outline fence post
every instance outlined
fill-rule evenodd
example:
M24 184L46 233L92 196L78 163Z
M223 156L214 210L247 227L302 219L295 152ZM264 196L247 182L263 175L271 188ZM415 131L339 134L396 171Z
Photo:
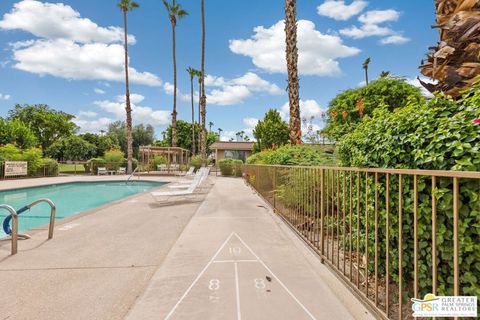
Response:
M273 167L273 204L274 212L276 209L276 167Z

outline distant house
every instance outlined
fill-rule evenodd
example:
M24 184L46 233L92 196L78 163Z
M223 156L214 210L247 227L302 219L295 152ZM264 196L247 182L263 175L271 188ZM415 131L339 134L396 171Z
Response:
M210 146L210 150L212 150L215 157L217 164L218 161L226 158L235 159L240 159L245 163L246 159L251 155L253 150L254 142L235 142L217 141Z

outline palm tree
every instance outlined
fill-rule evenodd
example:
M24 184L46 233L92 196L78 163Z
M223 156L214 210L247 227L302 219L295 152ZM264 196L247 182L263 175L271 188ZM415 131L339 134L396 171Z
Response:
M296 5L296 0L285 0L285 15L286 17L285 22L286 44L286 56L288 76L288 88L290 111L290 141L292 145L301 144L301 128L299 96L298 60L297 37Z
M223 132L223 129L219 128L216 130L218 131L219 139L220 141L221 137L221 132Z
M205 84L205 26L205 1L201 0L202 29L202 42L201 72L200 76L201 86L200 91L201 99L200 97L201 113L201 147L200 147L202 159L206 160L206 129L205 125L206 119L206 107Z
M455 98L459 98L463 90L470 87L478 81L480 57L478 53L478 35L480 32L480 17L478 13L479 1L463 0L436 0L436 25L440 30L440 40L437 45L433 47L427 56L427 60L422 62L421 69L421 73L439 82L436 84L431 84L420 81L425 88L432 92L441 91Z
M366 86L367 85L369 84L368 74L368 71L369 65L371 61L370 57L369 57L363 62L362 67L365 71Z
M196 70L196 75L198 78L198 84L199 88L198 97L198 124L200 128L200 130L198 130L198 150L201 154L200 150L201 148L201 103L202 85L201 72L200 70Z
M195 123L194 118L195 114L194 107L194 102L193 89L194 91L193 82L194 78L197 74L197 70L196 70L191 67L190 67L186 70L190 77L191 87L191 101L192 121L192 155L195 155L196 146L195 145Z
M381 71L380 76L380 78L384 78L391 77L391 75L390 71Z
M132 11L140 6L139 4L133 1L129 0L121 0L118 4L119 9L123 12L124 24L124 51L125 55L124 59L125 71L126 99L125 97L126 107L126 114L127 136L127 172L129 175L132 171L133 148L132 127L132 118L131 111L132 113L130 98L129 82L128 59L128 39L127 16L127 12Z
M174 96L172 118L172 146L176 148L177 142L177 128L176 124L177 118L176 102L177 94L177 82L176 59L176 35L175 30L178 19L185 17L189 13L182 9L181 5L176 2L176 0L172 0L172 3L170 3L166 0L162 0L166 9L170 19L172 30L172 45L174 77Z
M209 125L209 129L210 133L212 130L212 126L214 126L214 124L211 120L208 125Z

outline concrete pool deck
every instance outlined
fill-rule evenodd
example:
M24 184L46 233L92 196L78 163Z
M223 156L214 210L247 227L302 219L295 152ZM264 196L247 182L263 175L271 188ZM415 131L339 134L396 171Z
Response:
M8 256L10 245L4 242L0 247L0 284L6 294L0 295L1 319L244 319L370 319L374 318L300 240L241 179L210 177L204 194L195 202L163 206L158 205L149 194L140 194L57 224L53 240L46 241L46 229L35 232L31 240L19 241L19 254ZM88 177L58 177L32 181L20 180L22 186L84 180ZM141 177L142 180L168 181L165 177ZM112 180L111 176L94 179ZM1 181L0 189L5 188L5 182Z

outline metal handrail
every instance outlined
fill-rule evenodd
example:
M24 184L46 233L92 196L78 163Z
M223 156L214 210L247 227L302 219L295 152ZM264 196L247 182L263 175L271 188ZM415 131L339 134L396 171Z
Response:
M46 198L42 198L35 201L28 205L21 208L17 211L17 214L20 214L28 210L29 210L36 205L44 202L49 204L51 208L49 228L48 239L52 239L53 237L54 228L56 211L56 206L52 200Z
M12 243L12 247L11 254L13 255L17 253L18 231L18 215L30 209L36 205L44 202L50 205L51 209L50 216L49 230L48 235L48 239L52 239L53 237L54 228L56 211L56 207L54 203L50 199L42 198L31 203L23 207L18 210L16 210L12 207L6 204L0 205L0 209L2 208L7 210L12 214L5 219L7 224L8 224L9 217L12 221L11 235Z
M126 182L127 185L128 183L134 175L139 168L138 166L137 166L127 179Z
M11 256L17 253L18 230L18 215L15 209L9 205L4 204L0 204L0 209L4 209L10 212L10 214L12 218L12 223L11 244Z

